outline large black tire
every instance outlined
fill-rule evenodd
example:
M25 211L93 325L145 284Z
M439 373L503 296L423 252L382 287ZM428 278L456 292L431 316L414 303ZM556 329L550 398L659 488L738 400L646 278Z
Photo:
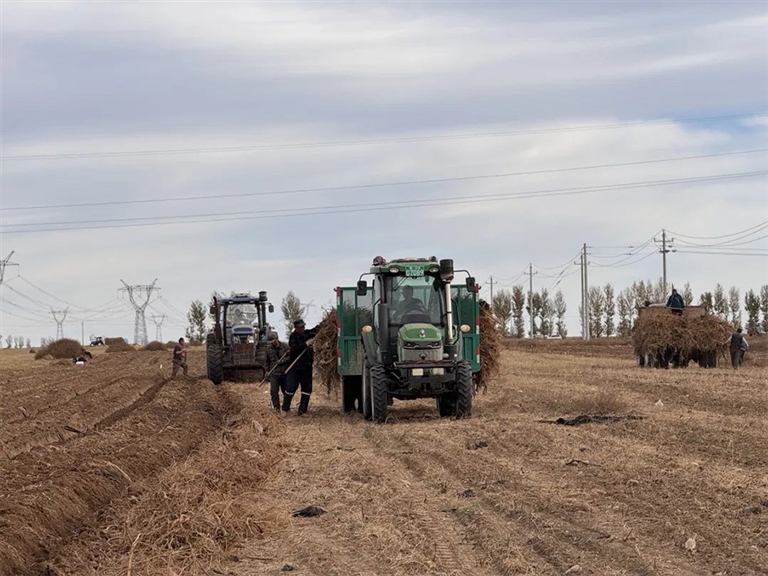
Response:
M206 351L207 377L216 385L219 385L223 381L224 375L222 351L220 345L208 343Z
M343 412L347 413L356 410L356 401L360 400L358 403L359 407L359 411L362 411L361 392L361 378L354 376L342 376L342 380L341 384L342 390L342 404Z
M372 420L377 423L385 423L388 417L388 378L383 365L377 365L370 368L370 382L372 405Z
M456 377L456 418L468 418L472 416L473 392L474 393L471 367L469 363L463 361L458 363Z
M361 386L362 390L362 412L365 420L372 420L372 401L371 378L371 370L367 361L363 359L362 376L362 382Z

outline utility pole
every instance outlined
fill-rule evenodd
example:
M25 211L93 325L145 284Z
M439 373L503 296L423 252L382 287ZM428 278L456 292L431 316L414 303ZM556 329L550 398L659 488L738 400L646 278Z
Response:
M164 312L160 317L154 316L156 315L151 315L151 319L152 319L156 326L156 341L162 342L162 325L166 317Z
M659 251L662 255L663 263L663 270L662 283L664 295L666 299L667 291L667 254L670 252L677 252L673 245L674 241L674 238L668 239L665 229L662 229L662 237L661 241L655 238L653 239L657 244L661 244Z
M583 325L582 332L584 340L590 340L590 330L589 321L590 317L589 310L589 294L588 271L588 255L586 242L583 246L581 258L582 270L582 319Z
M493 292L493 286L494 284L493 277L491 274L490 279L490 305L492 310L493 308L493 297L494 299Z
M57 334L56 339L60 340L64 338L63 325L64 322L68 313L68 307L67 309L58 311L51 308L51 313L53 318L57 325ZM59 319L58 315L61 315L61 318Z
M532 269L532 264L529 264L529 271L524 274L529 275L529 304L528 308L530 320L530 336L532 339L534 335L534 331L535 323L534 325L533 306L533 276L539 272L534 273Z
M84 321L81 321L81 342L83 346L85 346L84 329Z
M134 335L134 343L138 345L147 345L147 334L145 312L153 293L160 289L155 286L157 279L148 285L128 285L121 279L124 286L120 291L128 294L129 301L136 311Z
M4 259L0 261L0 286L3 283L5 270L7 266L19 266L18 263L14 263L10 261L15 251L11 251L9 255Z

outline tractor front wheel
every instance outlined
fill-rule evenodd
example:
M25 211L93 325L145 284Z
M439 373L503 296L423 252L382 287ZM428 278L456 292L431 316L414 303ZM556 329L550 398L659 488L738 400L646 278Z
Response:
M372 420L377 423L382 423L386 422L388 415L388 378L384 366L377 365L370 368L370 383L372 407Z
M474 391L473 386L472 372L470 364L462 361L458 363L456 374L456 418L468 418L472 415L473 395Z
M207 377L216 385L220 385L223 380L224 375L222 351L220 345L208 343L206 351Z
M368 360L363 360L362 377L362 412L365 420L372 420L372 402L371 379L371 369L367 361Z

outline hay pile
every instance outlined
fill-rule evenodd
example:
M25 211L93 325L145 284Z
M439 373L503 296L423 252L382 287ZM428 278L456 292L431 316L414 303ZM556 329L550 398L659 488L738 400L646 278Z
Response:
M314 368L321 381L325 384L329 393L339 388L341 381L338 371L338 334L337 315L335 309L326 310L313 344L314 354Z
M161 342L157 341L153 341L149 343L140 349L143 351L167 351L167 345Z
M62 339L52 342L52 343L37 351L35 355L35 360L43 359L49 356L54 359L68 359L70 360L80 354L82 350L82 345L77 341L69 339Z
M670 347L686 357L695 351L711 351L724 349L727 341L732 331L732 326L724 320L714 315L700 317L684 316L679 316L672 314L647 314L637 319L632 338L633 349L637 355L660 352Z
M104 339L105 345L109 346L112 345L123 343L127 343L125 339L121 337L116 337L114 338L108 337Z
M110 345L106 348L106 353L125 352L131 352L135 351L135 347L125 342L122 338L121 341L114 344Z
M496 321L493 315L489 304L483 300L480 301L480 345L481 369L475 378L475 392L486 392L489 381L499 374L500 370L500 361L502 346L502 339L496 328Z

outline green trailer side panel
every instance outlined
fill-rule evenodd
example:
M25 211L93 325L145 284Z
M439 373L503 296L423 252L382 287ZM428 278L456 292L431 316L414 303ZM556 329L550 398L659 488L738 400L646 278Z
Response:
M452 294L454 313L454 323L459 327L463 324L470 325L470 332L462 334L463 340L463 355L465 360L470 363L473 373L479 372L481 366L481 359L479 358L478 349L480 342L479 326L478 322L479 316L479 305L476 292L468 292L465 286L461 285L452 285Z
M343 376L362 374L362 358L361 335L362 327L366 325L373 325L372 299L374 294L369 290L367 296L357 296L355 287L342 287L337 289L337 315L339 322L339 339L338 344L340 353L338 368L339 374Z

